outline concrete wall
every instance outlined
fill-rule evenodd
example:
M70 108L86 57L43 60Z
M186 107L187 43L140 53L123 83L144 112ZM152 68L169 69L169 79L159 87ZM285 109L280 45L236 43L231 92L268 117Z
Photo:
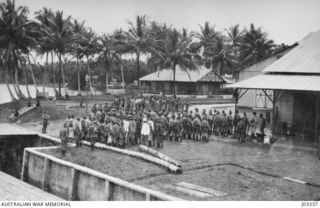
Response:
M79 165L62 160L47 154L42 153L36 150L45 148L26 148L24 152L23 169L22 168L21 178L25 181L67 200L98 201L105 200L118 201L122 200L127 201L132 200L136 201L153 200L181 200L181 199L142 187L99 172ZM47 148L57 148L55 147L44 147Z

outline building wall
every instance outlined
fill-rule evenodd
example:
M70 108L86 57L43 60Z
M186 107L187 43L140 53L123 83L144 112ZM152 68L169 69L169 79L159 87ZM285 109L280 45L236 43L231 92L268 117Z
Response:
M177 94L186 95L210 95L214 94L220 90L221 88L222 83L212 82L200 82L196 83L192 82L177 82L176 85ZM151 93L159 93L163 91L167 94L171 94L172 90L172 82L148 82L144 81L143 80L142 85L146 86L146 90Z
M236 76L238 80L236 81L242 81L261 74L264 69L273 63L285 54L291 50L292 49L289 49L268 58L255 64L249 66L237 72ZM248 90L246 94L242 96L239 100L238 105L242 107L253 108L265 108L264 104L261 103L265 103L264 101L260 102L260 99L267 99L267 97L263 96L259 96L259 94L264 94L262 91L258 90ZM267 101L267 105L266 108L271 108L273 107L272 103ZM272 96L272 92L270 91L269 90L270 95Z

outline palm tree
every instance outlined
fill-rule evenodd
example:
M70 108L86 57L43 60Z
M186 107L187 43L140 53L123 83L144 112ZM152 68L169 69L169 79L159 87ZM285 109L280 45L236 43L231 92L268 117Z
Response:
M91 92L92 96L93 95L93 91L91 78L91 74L90 59L91 58L96 54L99 53L100 48L97 35L93 32L91 28L88 28L84 34L84 41L82 46L83 48L83 53L87 60L88 73L89 77L89 88Z
M145 15L139 16L140 15L136 16L136 21L135 23L129 22L130 30L124 34L126 34L126 38L125 47L121 50L125 53L129 53L137 55L136 56L137 65L138 83L139 86L140 82L139 84L140 72L140 56L150 51L150 47L152 46L152 40L148 31L146 21L146 17Z
M211 68L211 62L209 58L209 51L210 51L215 47L217 38L220 34L219 32L215 31L214 27L210 26L210 24L209 22L205 22L204 26L201 26L200 24L200 32L191 32L192 36L198 39L198 41L193 43L192 46L192 48L199 51L199 52L202 51L202 55L204 60L204 64L205 64L207 68Z
M234 66L237 62L237 61L233 53L233 50L231 46L226 44L226 38L223 36L221 35L216 38L216 44L214 48L210 48L208 51L208 55L210 58L212 67L216 69L219 75L222 75L224 72L225 67L230 67Z
M118 41L116 35L105 35L105 34L99 38L100 48L100 53L98 57L98 61L104 65L105 71L106 93L107 91L108 93L108 86L109 74L111 70L111 65L116 63L120 62L120 58L119 53L118 54L119 48L117 47L117 43Z
M68 91L67 93L65 78L62 63L65 54L70 51L73 45L76 38L73 34L72 30L71 17L70 15L66 18L63 17L63 11L57 11L54 15L51 21L52 34L51 38L54 49L58 57L60 74L61 75L66 96L68 95ZM59 79L59 90L58 95L61 96L61 79Z
M244 31L239 28L240 27L238 23L237 25L231 26L227 29L227 40L233 48L238 48L242 43L244 35Z
M201 58L195 53L193 53L190 47L192 40L190 37L186 37L182 35L175 29L169 32L168 38L164 41L157 41L153 50L152 49L152 54L153 54L149 60L149 64L156 66L160 70L171 68L173 72L173 94L176 98L176 67L178 66L187 73L190 70L197 70L197 63Z
M86 41L84 36L85 32L84 21L80 22L79 22L76 20L74 20L73 27L73 32L76 37L73 52L76 57L76 67L77 71L78 87L78 96L81 96L80 72L81 66L81 60L84 54L83 53L83 48L81 45L85 44L84 42ZM80 64L79 62L80 59Z
M20 57L24 54L28 54L31 48L34 48L37 42L35 38L39 36L37 25L32 21L28 20L28 14L29 12L27 7L20 6L16 8L15 1L6 0L6 2L0 3L0 45L4 52L3 61L5 77L7 78L8 74L13 70L15 82L14 86L17 92L17 96L22 99L25 98L20 88L19 84L18 69L19 71Z
M256 63L258 60L271 54L275 45L274 44L273 40L271 40L267 39L267 33L263 32L261 28L256 28L252 23L250 26L250 30L245 32L245 34L243 38L243 41L240 48L240 55L242 62L243 66L244 65L251 63Z
M48 58L49 54L52 50L53 49L51 39L51 24L53 16L53 14L52 10L45 7L41 10L35 13L35 17L38 21L40 25L41 37L39 41L40 45L39 50L40 54L46 54L46 61L43 76L43 93L45 93L45 91L46 69L47 71L49 67L48 64Z

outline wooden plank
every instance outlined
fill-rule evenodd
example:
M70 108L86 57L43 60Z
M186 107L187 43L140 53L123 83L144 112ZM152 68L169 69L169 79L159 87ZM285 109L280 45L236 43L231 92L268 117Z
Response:
M76 173L77 175L76 171L77 172L75 168L71 168L71 181L70 179L71 183L69 189L68 197L68 201L69 199L70 201L74 199L75 194L74 194L76 186L75 184L77 183L76 178Z
M25 149L24 152L22 165L21 180L26 181L27 183L28 168L29 154Z
M150 194L148 193L146 193L146 201L150 201Z
M41 186L42 190L46 190L48 178L49 178L49 165L50 161L46 158L45 157L44 164L43 177Z
M212 195L220 197L228 195L227 194L227 193L220 191L208 188L194 184L189 183L185 182L180 182L174 185L176 185L177 186L193 190L198 191L205 193L212 194Z
M212 197L213 195L206 193L194 190L193 190L186 188L178 186L172 185L164 185L163 187L177 191L181 192L185 194L200 198L205 198Z
M111 195L111 191L110 188L111 190L111 185L109 181L107 180L105 180L105 193L106 201L110 201Z

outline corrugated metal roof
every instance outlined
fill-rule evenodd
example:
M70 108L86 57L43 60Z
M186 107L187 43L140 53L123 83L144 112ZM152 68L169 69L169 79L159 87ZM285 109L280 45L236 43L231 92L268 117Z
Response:
M257 89L278 90L283 90L306 91L320 91L320 76L316 75L292 75L262 74L242 81L231 85L228 85L225 87L229 88L252 89Z
M252 67L252 66L255 67L259 66L260 64L273 58L273 59L275 58L279 59L280 58L287 53L300 44L297 43L295 43L287 47L280 50L276 51L272 54L270 56L264 57L259 60L255 63L251 63L238 69L234 70L234 72L239 72L245 69ZM262 69L260 68L257 70L262 71ZM263 63L261 66L262 67L264 67Z
M212 69L208 69L204 66L200 66L197 70L188 70L188 72L184 71L178 66L177 65L176 72L176 82L196 82L212 71ZM173 81L173 70L171 69L165 69L160 71L149 74L141 78L140 77L140 81ZM221 82L225 82L225 80L220 76L215 73L216 79Z
M307 36L300 42L298 46L293 49L280 59L267 67L263 72L294 73L320 73L320 31L311 33Z

